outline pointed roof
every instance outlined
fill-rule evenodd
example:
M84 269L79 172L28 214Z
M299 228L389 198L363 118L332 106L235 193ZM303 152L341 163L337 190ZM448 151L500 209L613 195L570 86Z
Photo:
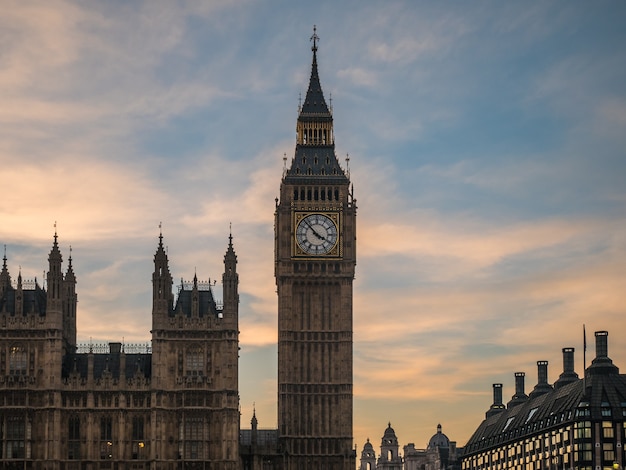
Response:
M4 251L2 271L0 273L0 289L5 288L9 288L11 285L11 279L10 275L8 271L7 264L6 245L4 245Z
M155 254L154 259L155 263L159 262L164 263L167 265L168 261L167 253L166 252L163 245L163 238L161 224L159 224L160 233L159 234L159 241L156 253Z
M312 178L323 179L324 183L340 184L349 182L349 179L339 162L335 153L335 147L333 133L333 119L331 111L326 103L320 82L317 64L317 44L319 39L314 26L314 33L311 39L313 43L312 49L313 57L308 90L304 102L300 108L298 119L298 128L301 135L310 132L326 132L323 139L305 141L302 136L298 137L294 157L289 168L285 174L285 180L292 182L299 182L303 180L310 182Z
M224 262L226 263L230 261L231 262L237 263L237 257L234 250L232 240L233 242L232 229L232 225L231 223L229 234L229 241L226 253L225 252Z
M65 277L66 281L71 281L75 282L75 275L73 271L72 260L72 249L70 245L69 249L70 255L69 255L67 272Z
M316 28L314 25L314 33L311 39L313 42L312 50L313 56L309 85L305 99L300 111L299 120L328 120L332 121L332 115L326 103L319 78L317 63L317 42L320 40L316 33Z
M62 256L59 249L58 242L58 237L56 229L56 221L55 223L55 229L53 246L49 255L49 261L51 264L54 260L54 262L60 264L62 261Z

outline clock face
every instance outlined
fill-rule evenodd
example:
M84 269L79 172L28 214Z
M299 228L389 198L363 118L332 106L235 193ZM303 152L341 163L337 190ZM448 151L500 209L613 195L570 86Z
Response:
M299 221L296 230L296 239L299 246L304 252L310 255L323 255L329 253L337 243L338 237L338 233L337 226L331 218L322 214L310 214Z

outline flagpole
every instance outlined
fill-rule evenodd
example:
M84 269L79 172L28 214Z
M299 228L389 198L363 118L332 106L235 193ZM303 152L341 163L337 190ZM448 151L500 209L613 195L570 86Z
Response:
M586 335L586 331L585 324L583 324L583 394L585 393L586 387L586 352L587 346Z

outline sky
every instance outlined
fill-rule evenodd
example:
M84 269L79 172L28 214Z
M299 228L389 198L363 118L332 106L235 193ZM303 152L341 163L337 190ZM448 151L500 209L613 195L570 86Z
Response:
M247 427L255 405L260 428L276 427L277 296L273 274L273 214L284 162L294 156L298 99L306 93L312 58L310 38L317 25L319 72L325 96L332 99L337 156L350 173L357 202L357 269L354 284L354 436L359 454L368 437L376 450L389 421L401 442L424 448L440 422L449 438L464 446L492 402L492 383L502 383L505 403L514 393L514 372L525 371L527 393L537 381L537 360L549 360L549 382L554 382L562 370L562 347L576 347L576 372L583 373L583 323L588 337L587 365L594 356L593 331L609 331L609 355L618 367L626 367L626 243L626 3L621 1L464 2L408 1L86 1L0 0L0 243L6 246L7 265L13 278L42 279L56 229L66 269L70 248L77 280L79 341L140 343L150 340L153 256L162 230L174 279L218 280L217 296L231 223L240 279L240 387L242 427Z

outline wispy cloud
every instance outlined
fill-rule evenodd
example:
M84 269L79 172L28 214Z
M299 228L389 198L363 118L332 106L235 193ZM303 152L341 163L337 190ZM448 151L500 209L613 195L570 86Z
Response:
M624 163L624 56L621 6L487 4L451 7L437 3L364 3L266 6L237 2L50 3L7 1L0 16L0 180L0 242L6 243L10 273L41 278L56 222L65 262L71 245L79 299L78 333L81 340L137 340L149 339L152 261L161 223L174 278L220 279L231 223L240 276L242 423L249 419L254 400L262 427L276 425L276 289L273 277L273 215L284 155L292 159L298 92L305 92L309 75L311 26L318 24L320 73L327 98L333 95L338 156L348 154L358 207L358 260L354 302L355 354L355 439L360 447L368 435L375 446L389 420L402 440L423 447L441 421L448 436L463 445L491 402L491 383L503 382L508 395L515 370L525 370L532 387L536 359L549 359L551 378L559 374L561 346L580 346L580 327L618 331L624 327L622 275L626 266ZM618 365L626 362L626 345L614 334L610 354Z

